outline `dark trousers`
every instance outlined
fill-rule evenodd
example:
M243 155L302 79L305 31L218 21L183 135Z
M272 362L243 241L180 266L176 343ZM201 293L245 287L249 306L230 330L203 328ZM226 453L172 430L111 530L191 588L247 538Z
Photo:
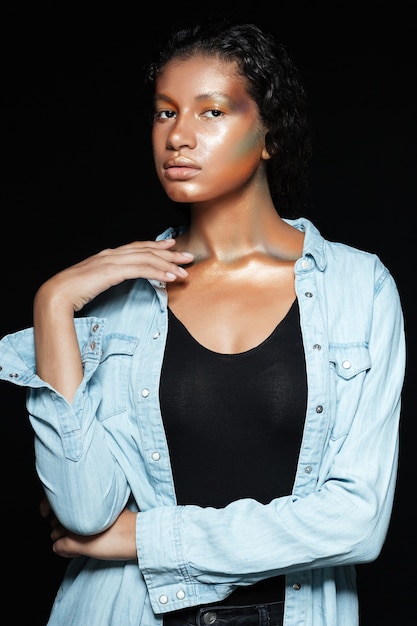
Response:
M284 601L275 603L257 604L245 606L210 605L203 608L192 608L175 612L170 615L165 616L163 622L163 626L205 626L209 625L218 626L283 626Z

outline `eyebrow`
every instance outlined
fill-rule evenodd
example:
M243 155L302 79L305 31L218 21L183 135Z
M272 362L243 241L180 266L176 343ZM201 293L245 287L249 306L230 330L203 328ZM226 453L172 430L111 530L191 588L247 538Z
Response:
M196 97L196 101L201 101L213 99L218 99L232 103L233 99L227 94L223 92L217 91L213 91L201 94ZM158 101L163 101L169 103L174 104L173 99L169 96L163 93L159 93L161 94L156 94L154 99L156 103Z
M223 92L217 91L210 91L212 92L205 93L198 96L197 99L198 101L208 99L219 99L226 100L230 102L231 101L231 97L227 94Z

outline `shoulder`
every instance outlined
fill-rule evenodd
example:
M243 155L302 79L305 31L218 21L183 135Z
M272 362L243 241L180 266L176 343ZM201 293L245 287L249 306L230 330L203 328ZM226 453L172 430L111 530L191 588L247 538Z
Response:
M384 279L390 275L389 269L384 264L376 253L362 249L340 241L335 241L324 237L315 225L308 218L301 218L289 222L295 227L305 232L304 254L312 256L315 260L317 266L324 271L329 272L335 272L341 276L353 280L364 275L372 277L376 280Z

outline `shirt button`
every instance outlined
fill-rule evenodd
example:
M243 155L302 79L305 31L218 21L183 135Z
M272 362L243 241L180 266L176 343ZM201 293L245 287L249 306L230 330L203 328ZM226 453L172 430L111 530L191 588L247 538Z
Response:
M156 331L153 336L153 339L155 339L159 337L160 336L160 332L158 331Z
M319 344L314 344L313 346L313 350L320 351L321 349L321 345Z
M303 260L301 265L303 269L304 269L308 268L309 264L307 260Z
M305 471L306 474L311 474L312 470L312 467L310 466L306 466L304 471Z
M177 599L181 600L185 598L185 592L182 590L181 590L176 593L176 595Z
M351 362L348 360L346 360L342 362L342 367L345 369L350 369L351 367Z
M312 298L313 296L314 295L310 292L305 292L305 297L308 298Z
M319 405L316 408L316 413L320 414L321 413L323 412L323 406Z
M161 595L159 598L159 602L162 604L167 604L168 602L168 597L165 595Z
M92 332L97 332L98 328L99 330L99 325L97 324L95 324L92 329Z
M94 341L90 343L90 349L94 351L96 347L96 343Z
M161 460L160 459L160 453L156 452L153 452L152 455L152 460L157 461Z
M295 591L299 591L301 588L301 584L299 583L294 583L296 584L292 584L294 585L292 586Z
M145 388L146 389L143 389L141 393L142 397L146 398L147 397L148 397L150 392L149 391L149 390Z

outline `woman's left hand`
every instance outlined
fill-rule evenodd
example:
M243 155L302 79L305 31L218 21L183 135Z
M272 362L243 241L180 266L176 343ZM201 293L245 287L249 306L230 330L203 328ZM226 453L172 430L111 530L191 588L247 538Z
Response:
M125 509L111 527L99 534L87 536L72 533L63 526L53 512L46 497L40 502L40 512L43 518L50 517L51 531L50 535L53 542L53 550L57 555L67 558L71 558L83 555L104 560L131 560L137 558L136 545L136 513Z

